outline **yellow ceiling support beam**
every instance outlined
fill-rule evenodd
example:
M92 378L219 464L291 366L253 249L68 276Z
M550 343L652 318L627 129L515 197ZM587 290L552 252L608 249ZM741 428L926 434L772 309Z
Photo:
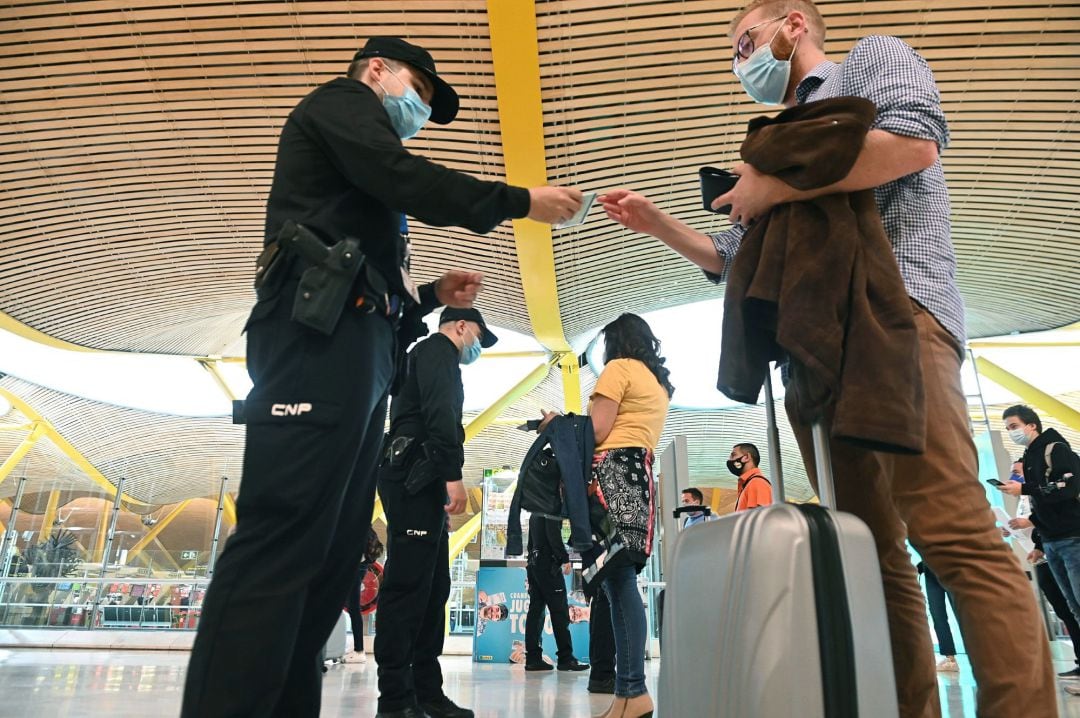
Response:
M450 536L448 550L451 564L455 559L473 539L479 532L481 528L482 512L477 512L456 531Z
M215 382L225 395L231 401L236 401L238 398L234 393L219 371L218 366L219 359L202 357L197 357L196 360L203 368L207 370Z
M129 561L134 559L148 545L187 507L192 500L188 499L181 502L153 526L149 528L146 534L136 542L136 543L128 552L127 557Z
M178 572L182 570L177 561L173 557L171 553L156 536L153 542L157 547L161 554L172 566L174 570ZM148 561L148 565L152 565L152 561Z
M374 525L377 521L381 520L386 523L385 511L380 497L376 494L371 524Z
M223 506L225 517L234 527L237 522L237 514L235 500L232 494L226 493L224 497Z
M487 6L505 170L508 183L523 187L543 186L548 183L543 125L539 56L535 2L531 0L488 0ZM573 353L565 337L560 313L551 229L549 225L526 219L512 221L525 301L535 336L544 347L557 354ZM576 372L563 370L563 386L567 410L580 409L580 381Z
M1 484L17 465L22 461L39 439L45 435L45 426L39 421L34 421L32 430L0 466L0 482Z
M32 431L35 425L32 423L20 424L0 424L0 431Z
M7 399L20 413L43 430L43 436L47 438L95 483L99 485L111 497L116 495L116 487L95 467L43 417L18 396L4 388L0 386L0 395ZM147 502L140 501L125 493L121 498L130 504L136 504L147 507ZM4 476L0 472L0 480Z
M476 417L465 427L465 441L469 442L498 418L501 413L523 396L529 393L545 379L554 365L559 361L561 355L554 355L547 361L539 365L535 368L512 388Z
M978 355L975 361L976 367L980 374L1017 395L1025 402L1056 419L1072 429L1080 431L1080 412L1034 386L983 357Z
M15 319L6 313L0 312L0 329L37 343L52 347L71 351L88 352L97 352L97 350L71 343L52 337L29 326Z
M39 542L43 542L52 534L52 526L55 519L59 504L60 491L56 490L51 490L49 494L47 501L46 509L44 514L41 527L39 531Z

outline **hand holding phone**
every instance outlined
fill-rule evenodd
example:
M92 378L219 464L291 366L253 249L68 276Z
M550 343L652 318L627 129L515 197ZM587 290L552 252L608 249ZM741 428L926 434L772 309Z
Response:
M987 483L998 488L1001 488L1005 486L1005 484L997 479L992 478L986 480L986 484Z
M714 210L711 205L714 200L732 190L740 176L726 170L707 166L699 168L699 175L704 209L708 212L722 214L730 214L732 207L729 203Z

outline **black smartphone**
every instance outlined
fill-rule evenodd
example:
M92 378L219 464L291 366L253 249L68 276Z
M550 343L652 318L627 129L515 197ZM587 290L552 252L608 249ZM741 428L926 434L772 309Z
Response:
M543 421L540 419L536 419L532 420L528 420L522 424L515 427L520 430L525 431L534 432L538 430L540 425Z
M716 209L712 209L711 204L716 198L730 191L735 185L738 180L739 176L729 171L713 167L708 166L699 168L699 175L704 209L709 212L721 214L731 214L731 204L722 206Z
M1006 485L997 479L990 478L985 481L992 486L999 487L1003 487Z

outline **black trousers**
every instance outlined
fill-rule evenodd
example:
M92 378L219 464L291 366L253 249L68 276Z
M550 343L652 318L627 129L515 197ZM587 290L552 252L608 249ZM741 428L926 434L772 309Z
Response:
M1037 582L1045 597L1052 607L1055 613L1066 626L1068 632L1073 645L1076 662L1080 667L1080 626L1052 572L1048 563L1044 562L1035 566Z
M384 427L387 394L394 370L395 337L392 325L383 317L346 309L335 333L327 338L289 320L296 280L285 283L278 303L268 314L250 324L248 331L248 367L255 384L247 400L247 421L242 484L237 502L238 524L219 561L205 600L187 675L182 712L183 718L318 716L320 708L322 672L319 657L341 611L363 558L374 503L375 469Z
M398 711L416 703L441 697L443 680L438 658L442 654L445 632L445 608L450 592L445 484L437 479L414 495L407 494L403 485L404 471L384 466L379 469L379 491L388 523L387 559L380 591L374 646L374 654L378 666L379 712Z
M363 618L360 595L363 585L363 581L367 573L367 563L362 563L354 583L349 592L346 603L346 608L349 614L352 628L354 651L359 653L364 651L363 640Z
M946 591L934 573L924 565L925 590L935 633L938 639L938 653L943 656L956 656L956 649L947 614L946 599L952 604L952 597ZM956 611L954 606L954 616Z
M589 633L590 643L590 681L600 681L615 680L615 668L616 650L609 601L605 590L600 590L597 595L591 601L591 607Z
M542 562L527 567L529 606L526 618L525 635L526 659L528 663L537 663L542 661L542 631L544 624L544 611L546 607L550 615L553 632L557 648L557 660L560 665L574 660L572 641L569 629L570 620L564 579L559 564Z

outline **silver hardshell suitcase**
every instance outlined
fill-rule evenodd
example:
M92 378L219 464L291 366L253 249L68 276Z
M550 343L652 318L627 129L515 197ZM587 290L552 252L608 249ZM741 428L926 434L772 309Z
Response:
M656 715L662 718L896 718L898 712L884 597L874 542L868 527L858 518L823 506L835 506L826 434L820 424L813 427L816 466L823 507L785 504L771 387L765 383L774 504L690 527L677 535L671 567L667 567L664 631Z

